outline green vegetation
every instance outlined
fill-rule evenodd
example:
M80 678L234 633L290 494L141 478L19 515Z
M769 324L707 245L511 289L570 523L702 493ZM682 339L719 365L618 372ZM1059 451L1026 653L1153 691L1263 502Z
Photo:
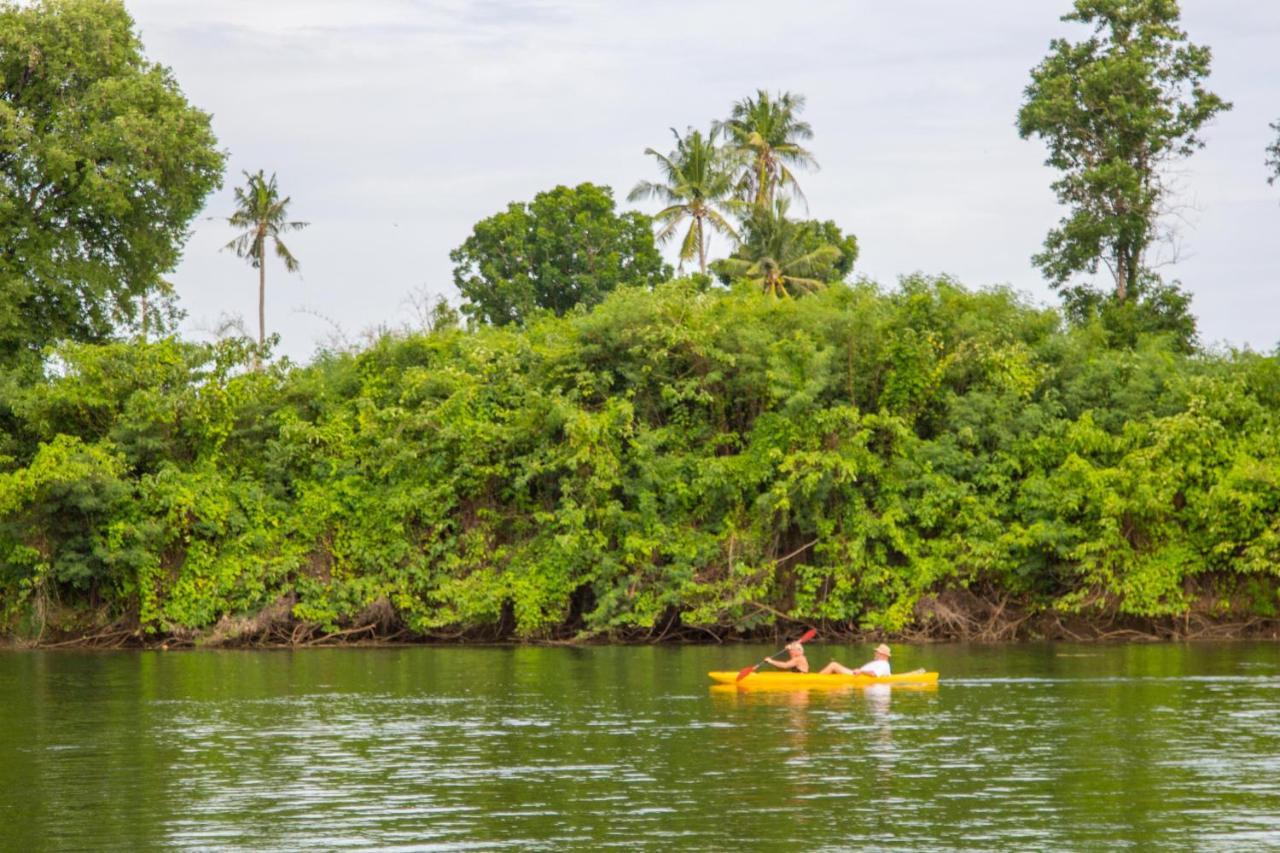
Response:
M0 288L0 628L26 638L97 632L189 640L406 630L417 636L639 636L684 629L746 633L794 620L853 631L958 633L1003 636L1050 618L1188 626L1189 620L1275 617L1280 600L1280 360L1251 353L1203 351L1185 292L1156 276L1145 259L1167 193L1160 166L1199 147L1198 129L1227 104L1202 88L1210 53L1186 43L1169 0L1079 0L1068 19L1096 26L1084 43L1055 41L1028 88L1018 127L1047 141L1068 215L1037 260L1064 296L1063 313L1031 305L1007 289L970 290L947 278L910 277L891 290L851 278L859 244L833 221L789 219L798 168L815 166L802 95L757 91L707 134L690 129L658 163L661 177L631 191L666 205L656 216L617 211L608 186L560 186L483 220L450 256L468 327L443 299L426 310L424 334L384 334L362 352L326 352L306 366L267 362L264 306L267 243L293 271L286 198L261 170L236 191L233 249L259 270L259 341L125 340L135 301L162 295L190 219L222 171L205 115L187 106L167 72L146 63L124 8L107 0L49 0L33 6L0 5ZM677 281L656 247L688 222L677 256L700 272ZM1115 275L1114 294L1069 280L1103 264ZM709 230L736 243L726 257L708 261Z
M774 298L787 297L817 291L827 284L843 281L851 272L858 253L856 237L842 234L835 222L797 221L787 219L788 203L780 198L772 208L753 207L743 224L744 239L732 256L713 263L713 270L725 285L742 280Z
M780 190L802 198L792 167L817 168L816 158L799 143L812 138L813 132L809 124L799 119L798 114L804 110L805 97L785 91L773 97L766 90L759 90L754 98L747 98L733 105L730 118L721 125L725 128L742 163L739 184L741 195L759 208L772 209Z
M62 340L103 341L138 318L148 295L163 303L169 288L161 277L177 264L192 219L221 178L224 155L217 150L208 115L188 104L168 70L146 60L128 14L121 4L107 0L44 0L30 4L0 3L0 367L38 358L41 348Z
M324 356L311 366L247 371L252 346L177 344L68 345L59 351L60 369L11 396L10 461L0 479L0 587L10 627L37 635L46 622L81 628L118 622L180 637L283 601L294 618L329 630L366 624L383 611L419 634L629 634L672 624L748 630L791 619L886 631L929 625L930 597L956 590L1049 613L1172 618L1196 607L1274 614L1280 561L1280 362L1248 353L1185 355L1165 337L1143 333L1134 348L1116 349L1097 324L1074 328L1003 290L969 291L946 279L911 278L889 293L868 284L830 287L799 300L763 300L756 291L703 291L689 281L618 290L591 312L541 316L523 328L489 327L383 339L362 353Z
M1205 124L1232 105L1202 87L1212 59L1210 49L1186 42L1186 33L1178 29L1179 9L1175 0L1078 0L1063 20L1093 25L1093 36L1078 43L1055 38L1044 61L1034 69L1017 122L1022 137L1039 136L1049 148L1046 164L1064 172L1052 188L1071 212L1046 238L1044 250L1033 259L1056 287L1082 272L1094 274L1101 263L1112 274L1116 301L1124 302L1149 272L1145 254L1157 235L1158 217L1167 213L1170 194L1162 168L1204 146L1198 134Z
M672 128L676 141L676 149L665 156L649 147L644 152L656 160L663 175L663 182L640 181L627 197L631 201L656 198L667 205L653 217L659 226L656 236L660 245L669 242L685 219L690 220L690 226L680 244L679 257L681 265L697 256L700 274L707 274L708 229L736 242L738 235L728 217L742 205L734 196L735 188L734 160L730 153L717 145L718 128L705 135L691 127L683 138Z
M449 256L454 266L454 283L466 301L463 310L475 321L497 325L522 323L541 309L562 315L578 305L594 306L616 287L651 286L669 277L671 272L655 246L651 218L636 212L616 213L611 189L586 183L573 188L563 186L538 194L530 204L511 203L505 211L477 223L471 236Z
M659 242L667 242L684 219L692 221L679 251L681 263L698 255L700 274L712 271L722 284L744 283L775 298L812 293L831 283L843 282L851 272L859 251L855 236L843 234L834 221L796 221L788 218L790 199L780 193L804 199L791 168L818 166L812 153L798 143L813 138L812 127L797 117L806 104L803 96L784 91L774 96L764 90L733 105L729 120L715 123L707 137L691 129L684 138L674 131L678 148L665 157L649 148L644 152L658 160L665 183L639 182L629 199L659 198L669 205L657 214ZM739 243L729 257L706 263L707 227ZM721 148L716 137L724 130L729 143ZM737 229L727 219L731 214L739 219Z

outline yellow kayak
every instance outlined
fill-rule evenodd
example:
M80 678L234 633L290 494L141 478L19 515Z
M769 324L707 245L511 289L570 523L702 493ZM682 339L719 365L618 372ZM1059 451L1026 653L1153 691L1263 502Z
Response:
M784 672L774 671L753 673L738 681L738 671L712 671L707 674L717 683L733 685L745 689L790 689L832 687L865 686L880 684L935 684L938 679L938 672L916 672L877 677L862 675L850 675Z

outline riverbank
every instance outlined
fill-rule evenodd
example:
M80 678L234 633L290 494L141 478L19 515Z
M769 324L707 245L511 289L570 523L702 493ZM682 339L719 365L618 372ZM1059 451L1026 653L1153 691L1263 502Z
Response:
M1280 614L1280 359L1247 352L1194 352L1160 334L1075 324L1004 289L969 290L946 278L911 277L891 292L866 282L784 301L746 290L703 290L696 280L620 290L594 309L507 327L384 336L362 351L326 353L304 368L276 362L258 371L242 341L200 346L171 340L64 347L41 376L10 377L0 396L0 633L49 642L300 645L372 639L489 642L646 641L779 637L810 623L847 637L993 640L1033 638L1195 637L1257 631Z
M517 636L510 623L482 629L419 633L411 631L386 603L365 613L365 621L332 629L293 618L288 601L282 601L251 616L224 618L208 630L171 633L148 632L136 624L112 624L79 629L48 625L45 636L5 638L10 648L33 649L73 648L84 649L308 648L342 646L435 645L611 645L769 643L780 645L811 627L817 629L822 640L853 643L889 642L919 644L970 642L990 644L1044 641L1093 642L1144 642L1230 640L1280 640L1280 619L1221 612L1221 602L1204 601L1202 608L1177 617L1089 616L1032 610L1025 604L1004 598L989 601L964 590L925 599L918 605L922 621L901 631L864 630L847 624L780 620L768 627L746 632L729 626L687 626L677 618L646 630L634 629L609 633L589 633L567 627L534 638Z

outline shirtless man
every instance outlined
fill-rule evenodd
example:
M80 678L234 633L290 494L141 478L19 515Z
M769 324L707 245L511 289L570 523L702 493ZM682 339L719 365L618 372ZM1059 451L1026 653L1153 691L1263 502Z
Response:
M767 662L778 668L792 670L802 673L808 673L810 669L802 644L798 642L794 642L787 645L785 649L789 654L789 659L785 661L779 661L767 657Z
M887 676L891 674L889 659L891 655L890 648L884 644L880 644L875 650L873 660L856 669L851 669L833 660L824 667L819 674L865 675L879 677Z

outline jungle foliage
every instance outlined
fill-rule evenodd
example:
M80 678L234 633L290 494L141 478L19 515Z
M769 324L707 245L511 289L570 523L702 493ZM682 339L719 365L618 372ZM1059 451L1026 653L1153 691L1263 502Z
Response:
M249 341L202 345L174 341L63 345L39 381L4 386L0 483L0 600L8 629L32 637L52 627L127 624L155 636L190 636L227 618L285 605L297 621L336 631L387 611L418 635L631 636L674 624L747 631L793 620L887 632L928 624L930 597L953 589L1012 599L1041 612L1177 617L1196 604L1273 616L1280 562L1280 361L1252 353L1189 354L1168 334L1139 331L1121 347L1097 318L1075 326L1003 289L971 291L948 279L913 277L891 291L866 283L832 286L797 300L772 300L745 286L727 292L680 280L651 289L619 288L591 311L539 315L526 325L387 336L363 352L326 354L304 368L277 363L249 370L256 347Z

